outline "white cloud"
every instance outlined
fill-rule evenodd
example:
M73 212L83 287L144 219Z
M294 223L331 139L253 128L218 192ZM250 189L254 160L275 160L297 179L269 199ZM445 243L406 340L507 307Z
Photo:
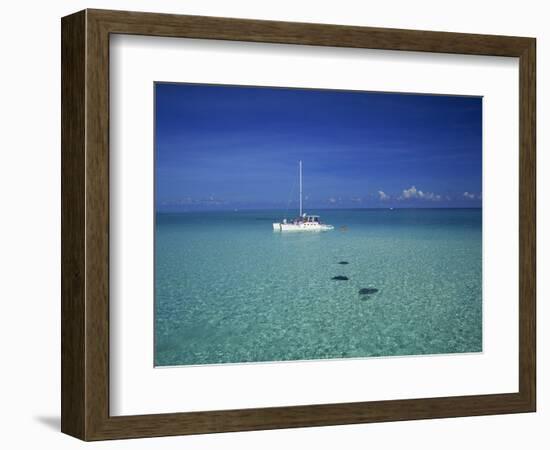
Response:
M412 198L416 198L418 194L418 192L415 186L412 186L411 188L403 190L402 197L402 198L407 199Z
M384 201L385 200L389 200L390 198L390 196L381 190L378 191L379 199L380 200Z
M421 191L419 191L419 198L420 198L428 200L437 201L441 199L441 197L440 195L429 192L425 193Z
M476 198L476 195L472 193L470 193L466 191L466 192L463 193L463 196L468 199L472 199Z
M333 197L330 197L328 200L329 203L333 204L337 202L337 199Z
M441 200L441 195L430 192L425 192L416 188L417 187L413 186L411 188L403 190L401 195L398 199L420 199L433 201L437 201Z

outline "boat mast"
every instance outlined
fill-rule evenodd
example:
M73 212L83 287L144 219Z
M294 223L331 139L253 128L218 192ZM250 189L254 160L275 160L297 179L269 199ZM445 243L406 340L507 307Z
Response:
M300 217L302 217L302 162L300 159L299 164L299 182L300 200Z

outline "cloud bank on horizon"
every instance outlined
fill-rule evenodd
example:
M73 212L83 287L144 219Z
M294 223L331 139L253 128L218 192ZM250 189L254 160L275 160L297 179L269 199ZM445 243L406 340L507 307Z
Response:
M309 208L384 207L480 207L482 200L482 99L478 97L323 90L157 83L155 87L155 156L156 204L158 210L262 208L284 208L297 203L297 162L302 159L304 166L304 195Z

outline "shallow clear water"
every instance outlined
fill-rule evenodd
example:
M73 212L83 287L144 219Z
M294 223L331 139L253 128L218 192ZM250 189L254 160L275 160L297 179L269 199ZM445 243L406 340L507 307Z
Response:
M371 210L320 210L323 221L334 225L336 230L320 233L280 233L272 231L272 222L280 220L283 213L278 211L208 212L172 214L157 214L155 254L155 362L156 366L404 355L473 352L482 351L482 218L481 209L408 209L392 210L375 209ZM375 294L361 295L358 291L365 288L379 289ZM335 275L349 277L347 281L332 280Z

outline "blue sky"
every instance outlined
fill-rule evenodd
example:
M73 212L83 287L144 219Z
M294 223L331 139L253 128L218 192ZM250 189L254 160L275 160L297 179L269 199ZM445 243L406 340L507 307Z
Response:
M293 207L297 202L297 162L302 159L304 167L304 195L307 208L448 207L480 207L482 194L482 98L466 97L323 90L157 83L155 87L155 150L156 202L158 210L278 208Z

